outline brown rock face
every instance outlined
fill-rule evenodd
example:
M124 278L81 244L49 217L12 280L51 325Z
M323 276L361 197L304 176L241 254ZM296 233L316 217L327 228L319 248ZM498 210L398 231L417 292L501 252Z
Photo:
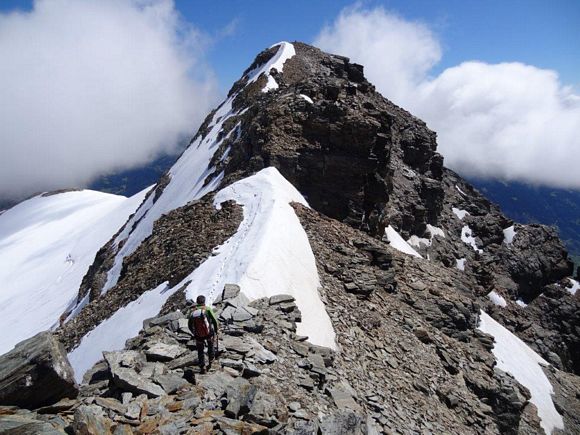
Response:
M69 362L64 348L50 332L42 332L31 338L21 342L11 351L0 357L0 405L14 405L31 409L54 403L65 397L75 397L78 393L78 388L74 378L74 374Z

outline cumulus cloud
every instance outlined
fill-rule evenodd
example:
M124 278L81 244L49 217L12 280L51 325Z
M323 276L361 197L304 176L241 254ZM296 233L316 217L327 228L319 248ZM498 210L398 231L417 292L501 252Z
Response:
M174 151L177 143L190 136L216 100L217 88L212 72L205 64L203 54L209 42L205 36L181 20L171 0L37 0L31 11L0 14L0 161L0 196L14 197L38 191L86 184L101 174L142 164L161 153Z
M556 72L516 62L496 64L471 61L447 69L435 77L430 75L431 69L441 61L442 51L438 37L425 23L408 21L382 8L368 9L356 7L344 9L334 22L320 31L314 43L325 50L348 56L365 66L366 75L383 95L425 120L438 134L439 151L444 155L447 165L462 174L483 177L489 177L562 187L580 188L580 97L560 82Z

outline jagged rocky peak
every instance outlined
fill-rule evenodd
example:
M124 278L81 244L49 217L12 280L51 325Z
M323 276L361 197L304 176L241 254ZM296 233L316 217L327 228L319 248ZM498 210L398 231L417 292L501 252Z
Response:
M316 48L302 43L293 43L295 55L287 59L281 72L271 73L278 86L274 91L261 92L268 81L265 76L248 86L252 72L278 55L278 47L273 47L259 54L242 79L233 86L229 96L236 95L233 105L243 111L237 120L229 123L233 127L238 126L239 134L231 136L230 141L222 144L223 148L232 147L227 157L221 164L226 175L244 173L273 165L308 198L310 205L328 216L367 228L375 234L380 233L380 226L390 220L400 228L410 233L424 232L428 217L431 223L436 223L442 197L441 179L443 158L436 152L436 134L429 130L424 123L382 97L364 77L362 66L349 62L348 58L327 54ZM389 217L385 207L393 194L393 179L396 173L402 171L403 166L416 173L422 188L409 204L409 213L393 212Z

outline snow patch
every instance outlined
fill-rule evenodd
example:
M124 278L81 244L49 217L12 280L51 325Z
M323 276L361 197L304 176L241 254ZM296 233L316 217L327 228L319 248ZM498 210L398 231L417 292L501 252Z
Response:
M487 295L491 302L498 306L505 308L507 305L507 303L505 299L495 291L492 291Z
M511 244L516 234L515 227L514 225L511 226L503 230L504 238L504 243L507 244Z
M578 281L571 278L569 278L570 283L571 287L567 287L566 289L570 294L575 295L578 289L580 289L580 284Z
M452 207L452 212L461 220L463 220L465 216L469 214L470 213L465 210L462 210L455 207Z
M415 235L412 235L407 241L408 244L412 246L421 249L422 245L427 246L431 246L431 240L426 238L421 238Z
M388 241L392 247L402 252L419 258L424 258L420 254L415 251L400 235L390 224L385 230L385 235Z
M517 305L523 308L527 307L527 305L523 300L519 299L517 299L516 302Z
M0 333L0 354L7 352L17 343L57 324L62 313L75 302L80 284L97 252L118 230L144 199L147 189L130 198L87 190L82 190L31 198L4 212L0 217Z
M313 100L308 96L303 94L300 94L299 96L311 104L313 104Z
M462 271L466 270L465 269L466 258L462 258L460 259L456 259L456 268Z
M136 336L143 327L143 320L156 316L166 301L179 287L169 289L166 281L154 289L144 293L136 300L121 308L83 337L79 345L67 355L75 373L75 379L80 383L84 375L95 363L103 358L102 351L124 350L126 340Z
M439 236L443 238L445 238L446 237L444 232L443 229L440 228L429 224L427 224L427 230L430 234L431 238L431 241L435 236Z
M465 243L471 246L475 251L479 253L483 253L483 250L479 249L477 246L475 238L473 236L472 231L468 225L465 225L462 229L461 236L461 240Z
M467 194L464 192L462 190L458 185L455 185L455 187L459 192L462 195L466 197L467 197Z
M432 245L432 241L435 236L440 236L445 239L444 231L440 228L427 224L427 231L430 235L429 239L419 237L413 234L407 241L408 244L417 248L420 249L423 245L428 247Z
M511 374L519 382L530 390L531 396L530 400L538 409L538 415L541 421L541 426L548 435L556 428L563 429L564 425L562 417L557 411L552 400L553 388L541 367L549 364L521 340L493 319L483 311L481 311L478 329L493 336L496 342L492 351L497 361L497 367L502 370Z

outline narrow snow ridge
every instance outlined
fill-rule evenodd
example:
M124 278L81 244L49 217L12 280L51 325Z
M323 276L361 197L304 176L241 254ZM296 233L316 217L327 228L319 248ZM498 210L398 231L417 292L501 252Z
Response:
M530 401L536 405L541 422L541 426L548 435L554 428L563 429L564 425L562 417L555 408L552 400L553 388L541 367L550 365L522 341L483 311L481 311L478 329L493 336L496 342L492 351L497 361L497 368L511 374L519 382L530 390L531 396Z
M0 322L0 354L7 352L17 343L57 324L61 314L74 303L81 282L97 252L118 230L144 199L147 189L130 198L87 190L43 196L37 196L21 203L3 213L0 217Z
M312 343L336 349L334 331L330 319L320 298L318 290L320 285L315 259L306 234L289 202L296 202L307 206L305 199L273 166L262 170L256 174L226 187L216 194L214 201L217 209L223 201L233 200L243 206L244 218L236 234L214 251L212 256L199 266L194 272L184 279L183 283L190 281L186 293L188 299L193 299L201 293L212 302L226 283L237 283L243 292L250 300L282 293L293 295L302 314L302 322L298 324L298 334L307 335Z
M415 251L401 236L390 224L385 230L385 235L391 246L396 249L402 252L419 258L424 258L420 254Z

